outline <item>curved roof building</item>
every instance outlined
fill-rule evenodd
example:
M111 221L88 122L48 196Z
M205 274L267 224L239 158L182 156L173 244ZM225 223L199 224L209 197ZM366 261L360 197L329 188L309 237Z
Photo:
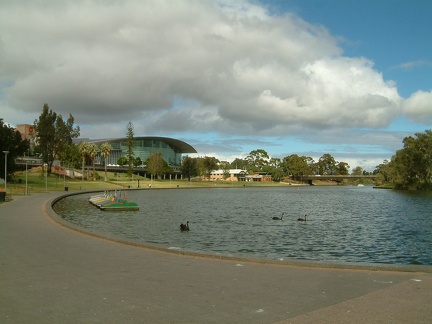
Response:
M143 163L154 153L161 153L162 157L169 165L176 166L180 166L183 153L197 153L197 151L190 145L185 142L171 138L163 137L148 136L144 137L134 137L134 141L133 150L135 158L139 157ZM89 140L90 143L96 143L99 147L102 143L107 142L112 146L112 150L107 159L107 164L117 164L118 159L122 156L126 156L128 149L128 138L114 138L116 139ZM99 151L97 158L103 163L104 160Z

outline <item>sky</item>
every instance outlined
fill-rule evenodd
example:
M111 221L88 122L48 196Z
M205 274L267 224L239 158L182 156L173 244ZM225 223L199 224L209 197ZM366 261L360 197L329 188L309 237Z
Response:
M316 162L323 154L330 154L338 161L347 162L352 169L359 166L370 172L403 147L403 138L431 129L432 121L432 2L428 0L235 0L145 0L38 0L0 1L0 118L11 125L31 123L40 116L44 103L66 119L71 113L81 130L81 137L95 139L126 137L128 121L133 123L135 136L160 136L176 138L192 145L199 152L195 156L212 156L228 161L246 157L252 150L263 149L272 157L279 158L294 154L312 157Z

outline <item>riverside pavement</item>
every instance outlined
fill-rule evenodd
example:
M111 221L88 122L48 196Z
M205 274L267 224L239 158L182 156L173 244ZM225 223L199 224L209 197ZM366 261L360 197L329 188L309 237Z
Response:
M13 197L13 201L0 205L0 323L432 323L432 267L367 267L333 268L323 264L258 262L241 259L221 259L167 252L116 242L80 232L64 225L51 211L51 202L63 193L47 193ZM173 230L177 230L177 224L173 224Z

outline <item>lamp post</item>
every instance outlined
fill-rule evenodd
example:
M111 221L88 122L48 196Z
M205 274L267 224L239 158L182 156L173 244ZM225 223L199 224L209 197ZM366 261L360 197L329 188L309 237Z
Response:
M47 172L48 174L47 170L48 172L47 166L48 168L48 164L44 164L45 178L46 182L45 180L46 188L46 193L47 191ZM46 167L46 171L45 169Z
M64 179L64 188L66 191L66 180L65 182L66 169L64 165L63 169Z
M4 178L5 182L5 193L7 190L7 154L10 152L8 151L3 151L3 152L5 155L5 180Z
M26 184L25 195L28 195L28 162L26 159Z

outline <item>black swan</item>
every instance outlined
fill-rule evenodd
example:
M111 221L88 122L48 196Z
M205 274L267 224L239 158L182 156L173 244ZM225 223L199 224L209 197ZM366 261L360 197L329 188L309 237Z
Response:
M187 221L186 225L182 223L181 222L180 227L181 231L187 231L191 230L189 228L189 221Z
M284 213L282 213L281 217L277 217L277 216L272 217L273 220L282 220L282 219L284 215Z
M299 217L297 220L300 221L306 221L307 219L307 215L305 215L304 218Z

